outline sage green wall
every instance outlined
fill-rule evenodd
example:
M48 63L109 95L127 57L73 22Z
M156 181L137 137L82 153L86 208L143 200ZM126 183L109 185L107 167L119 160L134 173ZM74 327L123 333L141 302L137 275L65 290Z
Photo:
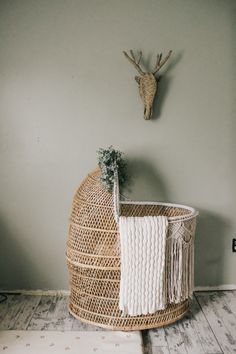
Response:
M1 183L0 222L0 288L23 289L67 289L68 280L64 253L69 215L73 193L83 178L96 164L96 150L111 144L125 152L129 160L135 182L132 187L132 197L138 199L162 200L189 204L199 209L200 213L196 241L196 285L236 284L236 254L231 253L231 239L236 236L235 184L236 180L235 152L235 1L225 0L68 0L1 0L0 5L0 148ZM142 114L143 109L138 95L134 69L123 56L122 50L143 49L145 66L151 68L154 64L156 52L173 49L174 53L167 70L161 81L159 94L153 121L144 121Z

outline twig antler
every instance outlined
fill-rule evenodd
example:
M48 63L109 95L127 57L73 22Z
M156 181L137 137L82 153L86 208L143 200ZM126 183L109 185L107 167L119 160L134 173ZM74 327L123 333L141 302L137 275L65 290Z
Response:
M153 75L158 72L165 63L166 63L170 56L172 52L172 50L170 50L168 54L165 58L165 59L161 61L162 57L162 53L157 55L157 58L155 67L153 72L152 73Z
M141 60L142 56L142 51L139 52L136 59L132 50L130 50L130 56L125 51L123 52L125 56L130 62L139 72L140 76L135 76L135 80L136 80L138 84L140 97L143 101L144 105L144 119L151 119L153 110L153 105L158 86L158 79L155 75L164 65L168 60L171 55L172 51L170 50L166 57L162 60L162 53L158 54L156 59L156 63L153 71L143 71L140 65Z
M139 55L137 61L132 50L130 50L131 57L126 53L128 52L123 51L123 52L125 56L135 67L141 75L144 75L144 73L139 64L140 64L140 62L142 57L142 53L140 50Z

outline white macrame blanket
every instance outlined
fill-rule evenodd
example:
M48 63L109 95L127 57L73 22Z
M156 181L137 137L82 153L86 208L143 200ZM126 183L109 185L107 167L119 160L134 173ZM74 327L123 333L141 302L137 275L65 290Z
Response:
M165 267L165 253L168 228L168 221L167 217L161 216L129 217L119 216L119 227L121 250L121 278L120 285L119 308L125 314L133 316L144 314L152 313L165 308L166 304Z

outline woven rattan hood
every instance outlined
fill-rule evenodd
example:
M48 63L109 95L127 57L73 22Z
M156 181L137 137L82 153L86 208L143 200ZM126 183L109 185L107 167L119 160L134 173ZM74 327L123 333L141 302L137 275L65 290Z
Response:
M95 204L102 207L108 207L113 208L113 203L112 194L108 192L102 184L100 179L101 175L100 169L96 168L93 172L89 173L88 175L83 181L78 189L75 197L85 201L91 204Z

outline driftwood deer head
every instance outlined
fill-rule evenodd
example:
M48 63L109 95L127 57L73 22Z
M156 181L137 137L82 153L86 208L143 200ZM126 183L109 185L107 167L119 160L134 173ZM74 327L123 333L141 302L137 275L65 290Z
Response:
M130 57L125 51L123 52L125 56L137 70L141 76L136 76L135 79L139 86L139 92L144 104L144 118L147 120L151 119L152 115L152 111L153 103L157 90L158 82L158 78L155 76L161 68L162 68L169 58L172 52L173 51L169 51L168 55L162 60L162 53L157 55L156 64L154 70L151 72L146 72L141 69L140 63L142 56L142 52L140 51L137 60L132 50L130 50Z

